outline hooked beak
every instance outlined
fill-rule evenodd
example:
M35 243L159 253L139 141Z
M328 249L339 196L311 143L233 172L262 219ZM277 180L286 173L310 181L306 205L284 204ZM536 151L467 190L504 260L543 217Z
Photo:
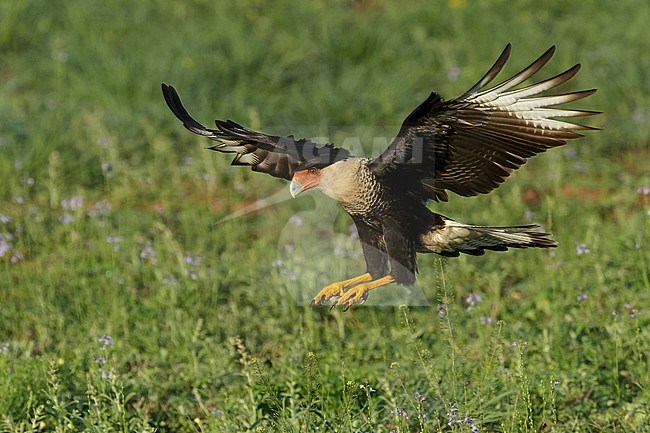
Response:
M320 171L313 172L309 170L301 170L294 174L290 186L290 193L294 198L301 193L307 190L317 186L320 184Z
M296 198L299 194L305 190L305 187L299 183L295 180L292 180L290 184L290 193L293 198Z

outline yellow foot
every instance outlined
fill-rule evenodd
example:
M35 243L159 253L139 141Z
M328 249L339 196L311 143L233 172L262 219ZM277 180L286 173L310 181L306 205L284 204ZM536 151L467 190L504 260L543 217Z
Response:
M310 304L310 307L321 306L331 298L341 296L344 294L344 289L350 286L373 280L369 273L367 273L350 279L332 283L323 288L313 299Z
M370 291L374 289L394 282L394 278L389 275L379 279L357 285L346 292L334 303L332 307L339 306L346 312L353 304L360 302L364 302L367 298Z

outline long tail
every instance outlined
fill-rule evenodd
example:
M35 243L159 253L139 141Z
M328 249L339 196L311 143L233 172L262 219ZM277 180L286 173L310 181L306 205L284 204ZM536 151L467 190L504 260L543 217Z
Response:
M557 246L557 242L551 238L551 234L541 231L541 227L535 224L516 226L479 226L466 224L444 218L444 225L439 225L422 237L423 248L428 252L433 252L444 256L457 257L461 253L473 255L483 255L486 250L505 251L509 248L552 248Z

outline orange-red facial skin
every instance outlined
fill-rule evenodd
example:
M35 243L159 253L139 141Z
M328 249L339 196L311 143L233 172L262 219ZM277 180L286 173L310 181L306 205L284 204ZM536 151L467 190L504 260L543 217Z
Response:
M320 182L321 169L313 168L299 171L295 173L292 180L302 186L302 191L305 191L318 185Z

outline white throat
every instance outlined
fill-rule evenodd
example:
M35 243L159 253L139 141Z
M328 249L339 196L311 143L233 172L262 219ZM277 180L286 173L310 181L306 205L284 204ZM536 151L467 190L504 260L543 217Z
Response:
M322 169L320 183L318 187L322 192L340 203L344 206L352 204L359 199L361 186L361 177L364 176L360 173L365 167L361 158L350 158L335 163Z

